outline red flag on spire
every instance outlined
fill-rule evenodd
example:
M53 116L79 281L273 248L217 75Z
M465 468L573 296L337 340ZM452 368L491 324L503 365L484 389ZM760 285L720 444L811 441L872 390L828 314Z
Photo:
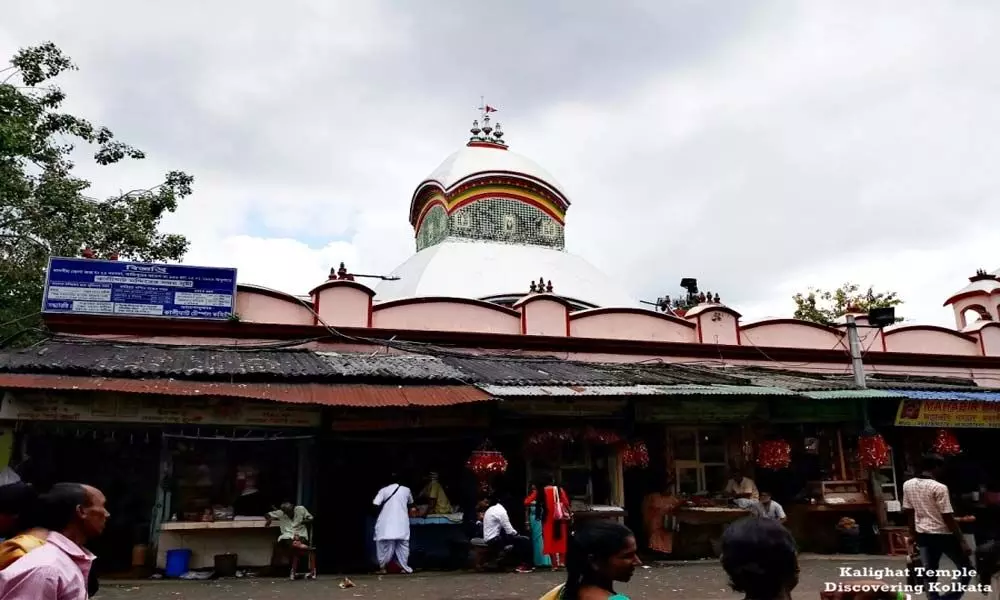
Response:
M485 110L486 113L497 112L497 109L489 105L486 105L484 110Z

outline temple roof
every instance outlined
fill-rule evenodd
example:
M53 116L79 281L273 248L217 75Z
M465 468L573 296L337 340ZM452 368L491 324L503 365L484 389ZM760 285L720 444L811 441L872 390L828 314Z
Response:
M417 188L417 193L428 183L436 182L447 192L459 185L477 176L490 175L504 175L528 180L543 185L565 201L566 196L561 187L552 175L532 160L502 147L469 145L458 150L445 159Z
M584 259L564 251L545 247L485 241L448 240L420 251L392 272L399 280L382 282L376 288L376 302L413 297L439 296L491 300L504 296L520 297L528 293L531 282L541 278L552 282L555 294L578 303L598 307L635 307L639 304L622 285L601 272Z

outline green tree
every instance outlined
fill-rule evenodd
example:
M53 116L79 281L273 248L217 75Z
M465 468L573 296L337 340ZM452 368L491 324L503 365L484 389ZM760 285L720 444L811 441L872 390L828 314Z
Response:
M168 172L162 182L148 189L135 190L102 200L83 195L91 183L73 175L73 144L83 144L94 148L93 160L105 166L129 159L144 159L143 152L115 139L110 129L93 125L86 120L60 111L66 95L51 82L60 74L77 67L52 42L19 50L6 69L0 70L0 346L24 342L41 334L40 307L48 256L89 256L150 261L180 260L189 245L183 236L158 232L163 215L176 210L178 200L191 194L192 177L180 171Z
M850 307L864 314L875 308L883 308L899 306L903 303L896 292L877 292L871 286L864 290L856 283L846 283L835 290L824 290L811 288L804 294L799 292L792 297L796 305L795 318L829 325L834 323L836 319L846 313Z

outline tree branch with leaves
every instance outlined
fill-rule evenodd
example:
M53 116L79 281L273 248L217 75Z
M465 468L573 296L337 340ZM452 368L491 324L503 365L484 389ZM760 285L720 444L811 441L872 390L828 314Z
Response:
M83 195L91 183L74 176L72 158L76 143L94 147L93 160L101 166L145 158L143 152L116 139L111 130L60 110L66 96L52 81L61 74L77 68L52 42L18 50L7 69L0 70L0 346L29 340L41 330L40 311L47 261L50 256L77 256L87 247L97 256L146 261L181 260L189 244L182 235L160 233L161 218L177 209L178 201L192 194L193 177L180 171L170 171L158 185L100 200Z
M845 314L851 309L861 313L866 313L875 308L885 308L899 306L904 302L895 291L877 292L871 285L866 289L855 283L846 283L835 290L826 290L811 288L805 293L797 293L792 297L796 305L795 318L832 326L837 318ZM897 321L903 320L897 317Z

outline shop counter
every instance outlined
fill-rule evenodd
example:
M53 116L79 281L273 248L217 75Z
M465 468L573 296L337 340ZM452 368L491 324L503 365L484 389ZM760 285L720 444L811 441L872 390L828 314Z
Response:
M676 509L673 515L679 525L677 539L674 544L675 553L680 558L695 558L716 557L720 554L722 533L729 523L749 515L751 511L747 509L719 506L708 506L702 507L687 506Z
M160 525L157 549L157 567L161 569L165 568L167 551L175 549L189 549L193 552L190 565L191 570L213 568L215 554L237 554L239 567L265 567L271 564L273 548L278 536L278 526L275 522L268 526L266 520L262 518L229 520L228 521L198 522L169 521Z
M423 517L410 517L410 566L422 568L442 568L446 569L459 568L465 565L467 559L469 539L463 530L463 513L449 515L430 515ZM371 564L377 564L374 540L375 517L368 517L366 532L367 551Z
M599 519L614 520L621 523L627 515L627 512L621 507L606 505L593 505L573 511L573 517L574 521L579 522Z
M856 501L855 503L835 503L791 504L785 507L788 519L787 526L792 533L802 551L829 554L845 551L841 543L841 535L837 530L837 524L842 517L850 517L857 520L862 543L870 547L873 544L867 543L868 533L875 522L875 504Z

